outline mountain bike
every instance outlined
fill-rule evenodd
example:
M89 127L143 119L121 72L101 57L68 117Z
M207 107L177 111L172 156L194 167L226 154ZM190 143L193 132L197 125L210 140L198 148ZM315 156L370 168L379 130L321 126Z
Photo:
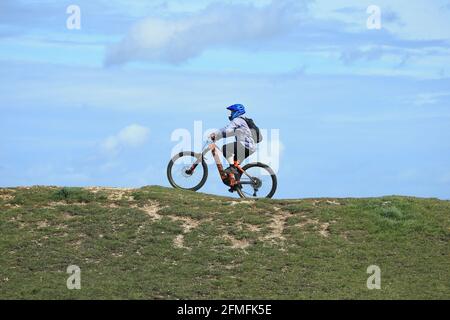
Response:
M186 190L197 191L203 187L208 177L208 168L205 157L210 151L214 159L221 179L224 184L230 187L230 191L236 191L241 198L272 198L276 191L277 185L277 178L273 170L267 165L259 162L246 164L242 168L239 163L235 160L233 170L224 170L219 154L223 155L220 149L216 145L214 140L207 140L202 149L202 153L197 153L190 151L181 152L175 155L170 161L167 168L167 176L170 183L174 188Z

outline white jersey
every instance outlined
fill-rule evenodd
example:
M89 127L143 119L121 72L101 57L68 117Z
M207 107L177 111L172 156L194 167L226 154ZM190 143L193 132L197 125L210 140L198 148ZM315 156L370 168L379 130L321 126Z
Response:
M215 135L220 139L221 138L235 136L237 142L242 144L246 148L252 152L256 152L256 145L254 140L250 129L246 121L242 117L237 117L230 122L227 126L219 130L218 134Z

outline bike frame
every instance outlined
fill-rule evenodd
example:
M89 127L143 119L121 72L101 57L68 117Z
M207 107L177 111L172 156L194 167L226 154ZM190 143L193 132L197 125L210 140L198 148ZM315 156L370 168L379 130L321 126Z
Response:
M220 150L214 142L210 142L212 143L208 143L208 147L203 150L202 154L202 158L198 159L192 166L189 170L193 172L203 159L208 152L211 152L214 158L221 180L225 183L227 179L229 179L229 183L231 187L238 185L249 184L254 184L251 182L254 178L250 175L244 170L243 170L238 161L234 161L234 165L237 170L242 174L244 174L252 180L248 182L236 181L232 173L229 177L224 169L220 158L219 153L223 155Z

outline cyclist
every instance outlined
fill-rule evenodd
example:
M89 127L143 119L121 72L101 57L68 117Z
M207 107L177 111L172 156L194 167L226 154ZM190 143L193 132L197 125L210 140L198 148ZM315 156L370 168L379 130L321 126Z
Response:
M225 172L234 179L234 177L238 172L235 167L236 161L239 165L242 162L256 151L256 143L253 138L252 133L246 121L242 116L246 113L245 108L242 104L234 104L227 108L230 112L229 118L230 122L228 125L216 132L211 134L210 137L213 141L221 140L220 139L234 136L237 141L223 145L222 151L227 160L230 165L225 171ZM235 191L235 187L228 190L231 192Z

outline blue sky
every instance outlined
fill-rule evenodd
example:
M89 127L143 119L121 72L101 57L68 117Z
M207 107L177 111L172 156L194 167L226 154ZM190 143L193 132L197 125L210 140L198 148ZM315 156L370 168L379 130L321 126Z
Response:
M204 129L222 127L227 121L226 106L235 103L245 103L251 117L264 129L279 129L281 144L278 198L377 196L395 194L450 199L450 0L358 1L354 0L316 1L199 1L49 0L36 1L1 0L0 7L0 186L43 185L138 187L146 185L168 185L164 171L176 142L170 140L173 131L182 127L194 131L194 121L202 120ZM77 4L81 10L81 30L66 29L67 6ZM382 27L378 30L367 30L367 7L373 4L380 6ZM226 194L211 166L210 179L203 191Z

